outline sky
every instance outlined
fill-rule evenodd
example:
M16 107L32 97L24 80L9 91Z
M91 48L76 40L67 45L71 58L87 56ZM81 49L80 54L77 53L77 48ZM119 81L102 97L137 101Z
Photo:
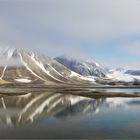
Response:
M122 67L128 69L140 69L140 4L140 0L0 0L0 47L12 47L26 48L30 49L37 50L53 58L54 57L65 54L74 57L85 59L92 59L100 64L105 67L114 68L118 68Z

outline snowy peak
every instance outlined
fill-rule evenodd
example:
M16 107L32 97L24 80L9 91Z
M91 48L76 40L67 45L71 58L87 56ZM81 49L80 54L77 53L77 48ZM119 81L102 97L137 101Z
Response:
M81 76L79 75L71 76L73 72L67 68L56 61L48 57L37 52L30 51L22 49L8 48L1 50L0 57L0 82L3 83L7 82L18 83L42 83L46 84L55 83L85 83L89 82L89 79L85 79Z
M97 66L95 67L100 67L100 65L96 62L91 59L89 59L84 62Z
M23 63L21 57L26 56L23 58L33 59L33 58L37 60L38 61L43 61L47 59L47 60L51 59L35 51L33 51L21 48L0 48L0 65L14 66L18 64L16 63L18 60L19 64L18 62L19 65L23 65ZM2 63L3 62L5 63Z
M88 60L86 61L73 58L66 56L58 56L60 57L56 57L55 60L57 61L71 70L81 75L86 76L92 76L101 77L105 77L106 73L104 69L102 67L101 68L99 64L95 62L90 60L90 61Z
M129 70L127 71L121 68L117 69L108 70L103 68L97 63L92 60L82 60L64 56L61 56L54 59L52 59L35 51L25 50L26 49L7 48L1 49L0 47L0 84L11 83L22 83L27 84L31 83L31 84L35 83L48 84L54 84L58 83L65 84L74 84L72 83L81 84L89 83L96 84L102 84L106 85L113 84L113 85L118 84L126 84L127 81L127 83L140 85L140 71L138 70Z
M2 49L1 47L0 52L1 50L0 54L0 58L2 58L6 60L13 59L19 59L19 57L20 59L19 54L24 52L26 51L22 49L12 48L4 48Z

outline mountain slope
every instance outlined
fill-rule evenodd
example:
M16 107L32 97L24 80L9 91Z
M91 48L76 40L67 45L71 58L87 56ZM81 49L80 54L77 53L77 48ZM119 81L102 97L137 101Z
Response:
M65 56L58 56L60 57L56 57L55 60L62 64L71 70L81 75L86 76L92 76L101 77L105 77L106 75L106 73L104 69L99 66L100 65L95 62L89 61L77 60L79 59L77 59Z
M140 85L140 78L139 71L130 70L128 71L122 70L124 69L108 70L104 69L96 63L92 61L83 61L68 57L58 57L54 59L50 59L50 58L41 54L40 53L22 49L8 48L4 48L6 49L1 49L0 54L0 84L11 84L18 85L18 84L22 85L27 84L31 87L34 84L46 84L44 85L51 84L87 84L91 83L97 85L97 84L106 85Z
M9 82L16 83L43 83L47 84L54 83L78 83L87 82L87 79L81 78L83 77L77 74L76 73L73 77L73 72L67 68L56 61L51 59L50 58L36 52L29 51L22 49L17 49L11 48L13 49L5 48L7 49L3 49L0 54L0 74L1 72L0 79L0 84Z
M108 78L113 79L117 81L131 82L136 80L140 80L140 75L134 74L128 71L116 69L117 70L110 70L108 74L107 75Z

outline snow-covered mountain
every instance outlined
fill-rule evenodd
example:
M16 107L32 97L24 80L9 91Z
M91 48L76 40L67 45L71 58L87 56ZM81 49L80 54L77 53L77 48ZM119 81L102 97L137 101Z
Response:
M107 72L106 77L101 79L101 78L96 79L96 83L104 85L122 85L129 86L136 85L140 85L140 76L138 75L133 75L129 73L125 72L127 71L123 69L112 69Z
M81 75L86 76L91 76L102 77L106 77L106 73L105 69L104 69L97 63L93 61L89 61L79 60L71 57L65 56L58 56L60 57L56 57L55 60L62 64L71 70Z
M6 49L1 49L0 56L0 84L9 83L43 83L47 84L54 83L75 83L77 82L84 83L90 80L91 79L86 79L86 78L78 74L73 72L67 68L56 61L52 59L37 52L34 52L22 49L8 48L4 48Z
M66 84L86 84L90 83L94 84L111 85L140 85L140 78L139 71L130 70L118 69L111 70L102 68L98 63L92 61L88 61L78 60L74 58L68 57L63 56L52 59L48 57L37 52L26 50L24 49L6 48L4 49L0 49L0 84L8 84L12 83L17 84L35 84L33 83L42 84L59 84L57 83Z
M121 81L130 82L137 80L140 80L140 75L136 74L137 73L133 74L133 70L132 72L129 70L125 71L127 70L121 69L117 69L115 70L110 70L108 74L107 75L108 78L113 79L117 81Z

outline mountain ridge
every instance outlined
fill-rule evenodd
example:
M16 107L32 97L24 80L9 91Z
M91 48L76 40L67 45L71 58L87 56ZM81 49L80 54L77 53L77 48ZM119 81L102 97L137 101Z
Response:
M75 58L64 56L59 56L55 58L54 59L68 68L73 71L81 75L86 76L93 76L102 77L106 77L106 76L105 72L106 73L104 69L100 67L100 65L96 62L92 60L80 60Z
M19 84L23 83L24 84L39 84L41 83L46 85L49 84L86 84L90 83L94 85L131 85L135 84L140 85L140 74L138 70L137 71L133 70L116 69L108 69L104 68L94 61L92 60L82 60L70 57L63 56L57 57L53 59L47 56L34 51L16 48L4 48L6 49L1 49L0 54L0 84L6 84L10 83Z
M1 82L0 80L1 83L5 81L9 82L24 83L29 83L33 82L38 83L43 83L47 84L52 83L84 83L88 81L88 79L84 79L84 77L75 73L75 76L74 73L63 65L52 59L46 56L36 52L30 51L23 49L16 49L12 48L8 49L7 48L0 52L0 59L4 61L4 63L0 63L0 69L1 77L0 75Z

